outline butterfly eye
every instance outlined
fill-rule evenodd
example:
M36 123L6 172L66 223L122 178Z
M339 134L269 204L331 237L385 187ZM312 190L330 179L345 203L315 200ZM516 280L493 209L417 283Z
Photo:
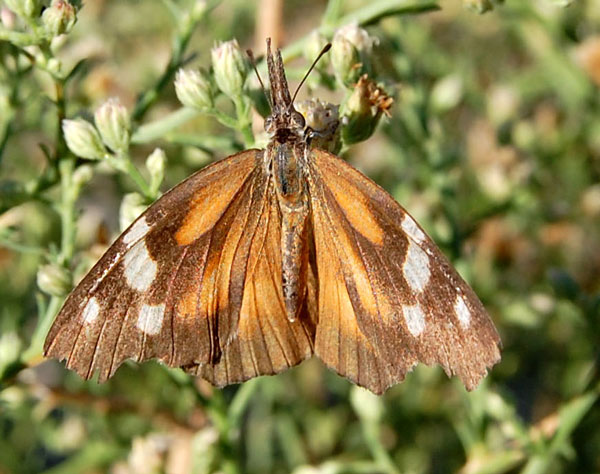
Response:
M303 128L304 128L306 123L304 118L303 115L296 111L294 111L291 116L291 122L294 127Z
M274 122L272 116L270 116L266 118L264 122L264 128L266 132L270 134L271 133L274 131Z

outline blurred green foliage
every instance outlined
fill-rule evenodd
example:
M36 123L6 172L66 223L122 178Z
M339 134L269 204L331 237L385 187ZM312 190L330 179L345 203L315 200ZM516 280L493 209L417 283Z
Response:
M214 41L236 38L242 46L262 50L264 39L252 37L259 4L239 0L224 2L106 0L93 2L6 0L0 10L0 473L109 473L202 472L387 473L403 472L524 473L600 472L599 348L600 327L600 3L593 0L466 0L363 2L285 2L282 30L286 60L314 55L314 30L330 41L338 27L355 20L379 41L362 64L396 99L390 118L383 118L375 136L345 150L343 156L385 187L418 219L478 293L498 326L504 343L503 358L478 390L468 394L457 380L447 380L439 368L418 367L405 381L378 398L333 375L314 359L277 377L265 377L222 390L155 363L124 365L108 383L85 382L54 361L41 363L41 344L68 288L94 263L119 230L119 205L122 227L153 198L205 164L262 139L260 117L251 109L265 110L255 79L236 101L215 95L215 109L200 111L180 106L172 83L179 67L209 67ZM61 126L62 119L82 118L91 122L100 105L116 95L131 115L131 134L118 139L132 144L91 161L70 154ZM351 85L341 83L325 59L302 92L340 104L349 96ZM306 57L287 66L292 81L297 81L307 67ZM143 162L158 145L162 151Z

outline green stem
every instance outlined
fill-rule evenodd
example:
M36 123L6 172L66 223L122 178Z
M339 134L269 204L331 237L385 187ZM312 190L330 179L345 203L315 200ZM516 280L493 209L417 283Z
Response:
M107 153L103 159L107 161L114 169L126 173L134 182L145 198L151 201L156 199L157 193L145 179L137 168L133 163L130 156L125 152L119 152L115 155Z
M241 471L238 460L239 458L236 454L236 443L232 443L230 435L230 425L227 414L227 407L221 390L215 390L209 401L207 411L213 424L219 433L220 453L222 457L220 466L223 471L228 474L239 474Z
M362 419L361 423L366 443L376 463L388 474L399 474L399 471L389 454L382 445L379 438L380 432L378 423L370 420L366 420Z
M234 101L236 111L237 123L235 128L241 132L246 148L250 148L254 146L255 142L254 136L252 131L250 111L251 112L250 103L247 97L237 97Z
M23 47L39 44L40 39L34 34L9 30L5 28L0 26L0 41L7 41L15 45Z
M56 141L55 160L67 153L67 146L62 131L62 123L66 116L66 104L64 92L64 80L60 79L55 79L55 84L56 100L55 104L57 108L57 120Z
M192 108L185 107L177 110L153 122L140 126L134 133L131 138L131 144L142 144L147 143L162 137L171 131L191 120L197 117L201 113L197 110Z
M228 422L231 430L238 430L241 423L241 419L245 412L254 394L256 393L260 386L261 378L250 380L241 385L231 403L228 412ZM237 438L238 434L237 432L230 432L230 438Z
M29 246L21 244L17 242L0 237L0 247L6 248L14 251L26 254L43 255L45 252L45 250L39 247Z
M36 364L41 356L45 339L54 320L54 317L60 308L64 300L62 297L52 296L45 312L41 315L32 337L30 345L27 349L21 356L21 359L25 366L32 366Z
M116 157L119 162L117 166L120 170L121 169L126 172L135 183L142 193L147 199L152 200L156 199L157 193L153 191L151 187L144 178L140 172L137 168L133 163L129 156L123 156L125 155Z
M69 267L74 254L76 233L75 220L75 205L77 198L77 190L72 179L75 166L75 159L70 156L61 160L59 167L61 190L60 215L61 219L61 246L58 258L58 262L65 267ZM42 352L44 341L52 323L55 315L58 311L63 301L62 297L52 296L44 314L42 314L32 337L31 343L27 350L22 354L21 359L26 365L30 365L36 362Z
M158 79L153 87L140 96L132 113L131 117L134 122L140 121L144 116L153 103L157 100L164 87L170 83L173 76L177 70L182 64L185 51L194 30L201 18L183 14L178 21L182 24L173 38L173 45L171 57L167 66L164 72Z
M427 12L440 9L439 2L435 0L378 0L343 16L332 23L327 23L320 26L317 31L327 37L331 38L337 28L350 23L355 22L360 26L364 26L372 24L386 17L398 15L402 15ZM301 56L305 48L305 43L310 35L305 36L282 50L282 55L285 61ZM265 69L266 65L262 62L261 69Z
M60 206L61 224L61 250L59 256L59 263L67 267L74 254L76 230L75 227L75 204L77 197L77 193L74 185L72 179L75 166L75 158L69 157L62 160L59 165L59 171L61 179L61 202Z
M237 120L222 112L217 109L207 112L210 116L214 117L217 121L228 128L238 129L238 122Z

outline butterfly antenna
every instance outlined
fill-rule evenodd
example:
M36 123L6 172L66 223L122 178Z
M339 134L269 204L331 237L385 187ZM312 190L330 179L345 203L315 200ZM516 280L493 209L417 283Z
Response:
M265 96L271 108L273 107L269 96L267 92L256 65L256 61L253 53L251 49L247 49L246 52L250 60L252 66L255 72L262 89Z
M329 51L331 47L331 43L327 43L323 48L308 70L300 83L297 88L294 94L291 103L292 105L295 100L297 95L302 86L314 68L323 55Z

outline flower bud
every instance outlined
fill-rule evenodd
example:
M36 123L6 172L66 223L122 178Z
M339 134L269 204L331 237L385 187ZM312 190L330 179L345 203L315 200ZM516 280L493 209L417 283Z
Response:
M68 33L72 28L77 20L75 8L66 0L52 0L51 6L45 9L42 15L42 21L45 31L48 36L52 37Z
M295 109L304 116L307 125L313 132L310 143L311 147L326 150L336 154L340 150L341 144L339 122L339 106L316 99L311 99L295 104Z
M120 207L120 213L119 222L121 231L123 231L129 227L134 220L144 212L147 206L146 206L144 197L138 193L134 193L125 194Z
M77 194L79 194L82 188L92 179L93 175L93 170L92 166L88 165L82 165L77 167L73 173L73 178L72 176L73 184L76 189Z
M21 354L23 344L16 330L11 328L3 327L3 331L0 334L0 375L5 375L5 371L9 366L18 361ZM3 389L3 404L6 408L10 409L7 405L8 400L6 398L6 389ZM18 406L22 406L22 404L18 402Z
M376 38L370 36L367 31L361 28L355 23L351 23L337 30L332 41L332 46L331 59L336 77L341 83L347 86L355 82L359 77L361 72L368 71L374 46L377 42Z
M384 411L383 403L381 398L361 387L352 387L350 395L350 401L354 410L360 419L369 422L379 423L383 417Z
M327 43L327 39L321 34L315 30L309 35L305 44L304 53L304 57L311 63L316 59L323 49ZM318 69L325 69L328 63L329 57L328 55L324 55L319 61L315 67Z
M103 104L96 110L94 118L96 126L105 145L114 151L127 151L129 144L131 123L129 114L125 106L122 105L119 100L115 98L111 98Z
M71 273L66 269L58 264L50 263L52 264L43 265L39 270L37 274L37 285L43 292L52 296L64 296L71 290L72 286Z
M197 21L204 17L208 9L206 0L196 0L191 10L191 15L194 20Z
M459 75L449 75L437 81L431 92L431 105L435 111L442 112L452 109L459 103L463 95L463 82Z
M212 109L214 105L212 87L208 75L202 71L193 70L179 69L176 75L175 84L175 88L176 94L180 102L185 106L195 108L204 111Z
M493 9L493 4L492 0L463 0L463 4L466 9L470 10L479 14L482 14Z
M80 119L71 120L65 119L62 123L63 132L68 148L76 155L80 157L94 160L103 158L107 152L97 131L92 124L84 120Z
M378 40L376 37L370 36L366 30L362 28L361 29L355 21L354 23L350 23L342 27L337 30L335 36L342 37L346 39L352 43L362 56L363 54L370 55L373 51L373 47L378 44Z
M6 7L0 7L0 22L7 30L11 30L15 28L17 16L15 12Z
M357 80L360 74L360 68L361 66L358 52L351 42L341 36L336 35L332 42L331 57L331 61L336 79L342 84L348 86Z
M242 94L247 76L248 70L246 59L239 46L238 42L234 39L220 44L211 50L212 64L216 83L221 91L231 98L239 97Z
M159 187L163 180L164 176L164 172L166 167L167 157L164 151L160 148L156 148L148 157L146 161L146 166L149 172L150 176L150 187L154 192L158 192Z
M366 75L362 75L355 87L352 93L342 107L343 124L342 137L345 144L351 144L365 140L371 136L383 113L389 116L389 110L393 102L393 98L387 95L385 91L371 80Z
M38 4L38 0L4 0L5 5L13 12L21 17L28 18L32 18L38 11L39 6Z

